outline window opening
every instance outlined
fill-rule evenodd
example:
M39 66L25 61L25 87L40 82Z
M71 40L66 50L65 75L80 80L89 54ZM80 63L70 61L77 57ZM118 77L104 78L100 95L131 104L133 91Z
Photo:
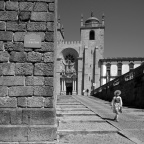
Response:
M89 39L91 40L95 40L95 33L92 29L92 31L90 31Z

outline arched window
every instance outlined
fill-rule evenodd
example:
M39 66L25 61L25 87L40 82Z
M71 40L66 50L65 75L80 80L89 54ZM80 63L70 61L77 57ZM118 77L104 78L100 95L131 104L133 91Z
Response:
M95 40L95 32L92 30L91 29L89 36L90 41L91 40Z

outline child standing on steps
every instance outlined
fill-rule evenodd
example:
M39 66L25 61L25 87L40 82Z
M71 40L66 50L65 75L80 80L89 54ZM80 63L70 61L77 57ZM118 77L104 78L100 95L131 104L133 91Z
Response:
M119 112L123 113L122 112L122 99L120 95L121 95L121 91L120 90L116 90L114 93L114 96L111 103L112 108L114 113L116 114L114 120L118 122Z

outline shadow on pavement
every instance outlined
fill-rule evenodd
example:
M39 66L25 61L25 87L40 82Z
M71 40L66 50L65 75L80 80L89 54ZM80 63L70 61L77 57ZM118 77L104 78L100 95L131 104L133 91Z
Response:
M114 121L114 119L110 118L102 118L105 120Z

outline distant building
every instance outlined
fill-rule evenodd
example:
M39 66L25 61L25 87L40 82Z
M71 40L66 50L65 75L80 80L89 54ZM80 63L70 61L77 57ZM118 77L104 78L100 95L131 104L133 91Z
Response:
M144 58L134 58L136 57L131 58L127 57L128 58L121 57L123 58L105 58L103 57L104 49L104 34L105 30L104 19L104 14L102 17L101 23L95 16L94 18L93 13L91 13L91 17L89 18L84 22L83 17L81 17L81 25L80 29L81 41L79 42L72 41L70 42L64 41L64 31L63 27L60 22L60 19L58 19L57 30L57 55L56 53L57 62L56 75L57 83L56 90L57 94L64 95L62 94L70 95L74 95L78 94L79 95L83 94L84 90L88 89L90 93L93 89L100 87L98 86L100 86L129 71L134 68L138 67L144 60Z

